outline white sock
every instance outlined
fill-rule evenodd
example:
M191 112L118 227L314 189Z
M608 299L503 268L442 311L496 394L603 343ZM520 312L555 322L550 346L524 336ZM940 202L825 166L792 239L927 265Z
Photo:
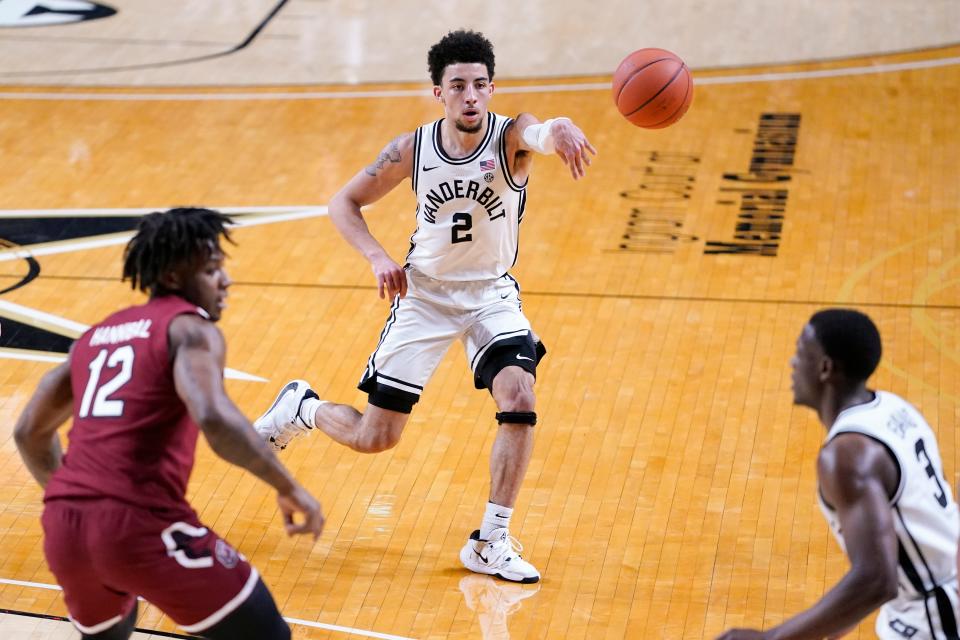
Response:
M304 421L311 429L316 427L316 413L320 405L328 403L327 401L320 400L316 398L308 398L304 399L300 409L301 417Z
M513 512L513 508L505 507L488 501L480 529L480 540L487 540L492 531L499 528L509 528L511 516Z

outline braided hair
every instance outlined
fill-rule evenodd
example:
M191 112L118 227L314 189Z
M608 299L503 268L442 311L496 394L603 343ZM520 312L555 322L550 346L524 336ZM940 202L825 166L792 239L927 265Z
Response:
M161 276L179 265L207 257L219 247L220 235L232 243L227 226L234 223L230 217L217 211L203 208L175 208L165 212L153 212L143 217L139 222L136 233L127 245L124 252L123 281L130 280L132 288L155 293Z

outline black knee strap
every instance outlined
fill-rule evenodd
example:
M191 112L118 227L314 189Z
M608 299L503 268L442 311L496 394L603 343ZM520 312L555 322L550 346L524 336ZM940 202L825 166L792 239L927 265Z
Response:
M531 426L537 425L537 416L535 412L496 412L496 418L499 424L507 423L516 424L525 424Z

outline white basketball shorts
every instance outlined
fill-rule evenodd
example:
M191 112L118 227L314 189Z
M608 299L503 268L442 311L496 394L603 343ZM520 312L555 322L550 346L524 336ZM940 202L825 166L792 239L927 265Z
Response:
M408 288L405 298L395 298L376 349L370 357L358 387L369 394L371 403L386 409L409 412L452 342L458 339L463 343L466 356L478 387L483 387L475 377L483 367L486 356L513 344L518 351L516 364L534 373L536 361L530 323L522 312L518 282L509 274L493 280L463 282L435 280L408 266L406 270Z
M877 618L875 629L880 640L949 640L958 638L957 608L958 604L958 592L957 581L953 579L950 583L937 588L924 599L917 598L908 600L897 598L883 605Z

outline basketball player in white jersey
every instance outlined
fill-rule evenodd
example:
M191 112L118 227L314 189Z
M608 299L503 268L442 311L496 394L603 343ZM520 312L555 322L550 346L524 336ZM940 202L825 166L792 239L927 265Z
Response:
M815 640L840 637L879 606L875 632L883 640L945 640L958 638L956 557L959 531L957 505L945 479L935 433L913 406L892 393L867 389L866 382L881 359L881 340L875 325L864 313L845 309L827 309L814 314L802 331L792 360L794 403L815 409L828 434L817 461L820 506L832 530L851 561L848 573L816 604L777 627L763 632L739 629L727 631L718 640Z
M390 141L373 164L357 174L328 204L331 219L348 242L369 260L381 295L393 300L390 314L358 387L368 393L368 405L362 414L351 406L322 402L304 380L293 381L283 388L271 408L254 424L263 436L280 449L294 437L315 427L358 452L380 452L396 445L425 384L453 340L461 340L478 389L489 389L499 410L496 416L499 427L490 458L491 488L481 527L470 535L459 556L467 569L521 583L538 582L540 573L519 555L520 545L509 533L511 514L531 456L536 419L534 386L537 363L544 352L521 308L518 283L507 273L517 260L519 228L523 215L533 152L559 155L576 179L583 177L595 149L568 117L541 122L526 112L513 119L487 111L493 93L494 56L491 44L478 32L458 31L450 33L430 49L428 60L436 100L444 107L444 117ZM417 198L416 226L404 268L394 261L368 230L360 209L380 199L409 178Z

